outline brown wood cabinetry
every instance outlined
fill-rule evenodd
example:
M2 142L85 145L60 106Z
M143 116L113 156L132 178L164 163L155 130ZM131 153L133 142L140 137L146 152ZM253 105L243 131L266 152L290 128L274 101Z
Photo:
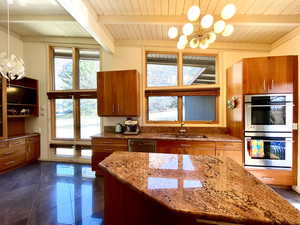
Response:
M38 159L40 155L40 139L39 134L38 136L28 137L22 137L15 139L9 139L5 140L0 143L0 172L3 172L9 169L24 165L31 162L38 160Z
M98 164L108 156L114 152L115 151L128 151L128 143L127 139L122 139L104 138L93 138L92 141L92 170L96 171L96 173L101 175L101 171L99 169Z
M126 70L122 71L116 71L98 72L97 86L98 106L98 116L139 116L140 112L140 92L139 73L135 70Z
M244 94L254 94L277 93L293 93L293 81L295 76L297 76L297 56L276 56L272 57L251 58L243 60L243 78Z
M243 147L242 143L228 142L217 142L216 145L216 156L223 156L228 157L234 160L240 164L241 165L243 165L243 153L242 151Z

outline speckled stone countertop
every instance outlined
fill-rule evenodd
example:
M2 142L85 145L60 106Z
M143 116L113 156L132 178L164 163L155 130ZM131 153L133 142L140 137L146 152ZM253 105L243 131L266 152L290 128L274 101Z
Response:
M300 224L300 212L284 199L267 186L262 183L234 161L228 158L218 158L206 156L179 155L173 154L146 153L134 152L115 152L99 164L100 167L119 180L135 190L144 194L178 213L182 213L193 216L200 219L204 218L209 220L245 224Z
M238 138L231 136L227 134L220 134L216 133L216 134L212 133L204 134L187 134L187 136L186 137L182 136L176 136L176 134L164 133L141 133L137 135L130 135L118 134L109 132L106 132L92 136L92 138L108 138L129 139L143 139L164 140L179 140L200 141L204 141L225 142L241 142L242 140ZM207 137L203 138L199 136L204 135Z

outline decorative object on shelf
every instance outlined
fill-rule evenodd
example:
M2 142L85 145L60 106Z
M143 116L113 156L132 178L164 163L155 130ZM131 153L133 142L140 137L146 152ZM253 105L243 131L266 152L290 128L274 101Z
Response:
M7 52L4 52L0 53L0 74L4 77L9 80L17 80L22 79L25 75L25 70L24 63L23 59L19 58L13 54L10 55L10 34L9 5L13 3L12 1L8 0L7 1L7 36L8 34L7 43Z
M227 101L227 108L232 110L237 107L238 101L238 97L237 96L233 96L230 100Z
M178 37L177 47L180 51L185 48L188 44L192 48L200 47L201 49L205 49L209 47L209 44L213 43L216 39L218 33L225 37L229 36L233 33L234 29L233 24L228 24L224 21L231 19L235 15L236 11L236 6L233 4L228 4L221 10L221 19L214 22L214 18L212 15L208 14L199 19L201 11L199 6L195 5L189 8L188 12L187 17L190 22L186 23L182 28L182 33L179 37L178 28L174 26L170 27L168 31L168 36L170 39L174 39ZM199 29L195 30L193 23L197 22L199 18L198 24L199 22ZM200 6L200 0L199 3Z

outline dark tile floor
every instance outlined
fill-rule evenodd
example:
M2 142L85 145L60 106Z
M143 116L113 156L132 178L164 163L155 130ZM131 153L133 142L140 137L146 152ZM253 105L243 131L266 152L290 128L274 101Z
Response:
M43 162L31 165L0 175L0 224L3 225L99 225L103 224L103 182L102 178L96 178L89 165ZM300 195L291 191L279 189L274 189L281 195L292 203L296 207L300 208Z

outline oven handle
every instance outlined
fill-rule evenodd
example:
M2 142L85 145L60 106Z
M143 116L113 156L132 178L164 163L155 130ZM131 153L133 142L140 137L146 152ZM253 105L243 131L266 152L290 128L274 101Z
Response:
M295 106L292 104L280 104L266 105L250 105L249 103L248 107L262 107L277 106L287 106L285 107L290 106Z
M293 141L291 140L283 141L271 140L257 139L252 139L255 140L259 140L265 142L274 142L289 143L293 143ZM246 138L245 140L249 142L249 141L253 140L251 139Z

